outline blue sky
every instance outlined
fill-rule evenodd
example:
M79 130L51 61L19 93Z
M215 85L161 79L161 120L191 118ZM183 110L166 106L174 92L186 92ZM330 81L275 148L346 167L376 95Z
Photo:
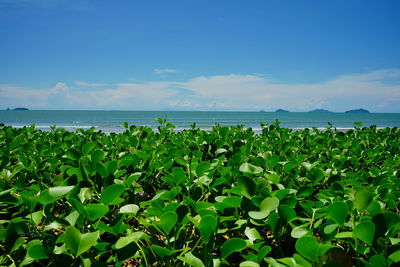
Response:
M204 110L272 110L283 108L295 111L305 111L316 108L324 108L337 111L363 107L375 112L400 112L400 0L375 0L296 1L282 0L268 1L216 0L210 1L180 0L159 1L49 0L0 0L0 109L24 106L34 109Z

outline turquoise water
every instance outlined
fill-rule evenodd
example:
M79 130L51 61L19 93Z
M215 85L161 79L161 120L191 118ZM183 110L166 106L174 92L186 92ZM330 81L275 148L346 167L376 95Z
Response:
M130 125L157 127L158 123L154 119L159 117L165 118L176 126L177 130L189 128L194 122L198 128L207 129L211 128L217 124L233 126L242 125L247 127L251 127L257 132L261 130L260 122L269 124L277 120L281 122L281 126L295 129L312 128L312 127L321 128L328 126L328 122L332 123L334 127L343 130L352 128L354 122L363 122L363 126L375 125L378 127L389 127L400 126L400 113L381 113L359 114L331 113L304 113L296 112L286 113L264 112L209 112L187 111L50 111L31 110L27 111L0 111L0 122L10 126L19 127L35 124L37 128L46 130L51 126L63 127L69 130L74 130L78 128L88 128L93 126L100 130L107 132L119 132L123 131L122 123L126 121Z

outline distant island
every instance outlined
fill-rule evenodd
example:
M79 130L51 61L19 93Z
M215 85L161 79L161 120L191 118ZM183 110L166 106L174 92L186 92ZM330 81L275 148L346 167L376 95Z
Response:
M290 112L290 111L283 109L278 109L274 112L283 113L285 113Z
M27 108L22 107L19 107L12 109L16 111L18 110L18 111L22 110L26 111L24 110L30 110Z
M317 113L331 113L331 111L324 109L315 109L311 111L308 112Z
M357 109L345 111L345 113L370 113L369 111L365 109L360 108L358 109Z

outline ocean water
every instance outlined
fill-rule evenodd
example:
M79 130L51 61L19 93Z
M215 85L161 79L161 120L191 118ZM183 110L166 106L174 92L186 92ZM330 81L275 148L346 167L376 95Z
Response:
M19 127L28 126L34 124L38 129L49 130L51 126L61 127L73 131L79 128L87 128L94 127L107 133L114 132L120 132L124 130L122 123L126 121L129 125L144 126L155 128L159 125L154 119L157 118L164 118L172 123L176 126L176 130L181 130L189 128L194 122L200 129L209 129L216 125L227 126L232 126L243 125L246 127L251 127L256 133L261 131L261 122L269 124L277 120L280 122L282 127L288 127L294 129L315 128L325 128L330 123L339 130L345 130L353 128L354 122L362 122L364 126L391 127L400 126L400 113L376 113L362 114L294 112L286 113L264 112L226 112L172 111L60 111L37 110L21 111L6 111L4 110L0 112L0 122L8 126Z

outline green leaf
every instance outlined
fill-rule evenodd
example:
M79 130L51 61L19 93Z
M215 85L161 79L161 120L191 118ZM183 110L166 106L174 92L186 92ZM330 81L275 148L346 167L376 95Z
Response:
M359 239L364 242L368 244L368 245L372 245L373 237L374 239L375 229L375 224L370 221L366 221L358 224L356 226L353 231L353 238L355 238Z
M372 256L369 260L369 266L367 267L386 267L388 266L386 257L383 255L378 255L380 254ZM390 259L390 256L389 257Z
M268 179L274 184L279 184L280 180L280 176L276 173L272 173L264 175L268 178L266 179Z
M65 195L69 193L74 187L75 186L61 186L57 187L53 187L48 189L44 191L39 195L37 199L40 204L46 205L54 202L61 198Z
M271 252L272 248L269 246L264 246L258 250L257 258L256 258L258 263L261 263L263 261L267 254Z
M85 206L85 208L87 212L87 217L92 221L96 220L103 216L109 212L109 210L108 206L101 204L89 204Z
M115 248L118 249L120 249L128 245L133 242L137 243L138 241L142 239L146 239L148 237L144 232L138 231L139 232L134 232L120 238L119 238L115 244Z
M119 197L125 190L125 186L121 184L114 184L110 186L106 188L105 188L101 194L101 202L107 205L113 204L112 203L113 201L119 198Z
M204 263L198 258L194 256L190 251L183 256L184 257L180 256L179 255L178 259L190 265L190 266L197 267L205 267Z
M123 214L136 215L139 210L139 206L135 204L128 204L124 206L120 208L120 209L119 213Z
M398 228L400 224L400 217L399 215L392 212L383 212L385 213L380 213L376 215L372 218L373 223L375 224L376 238L387 236L387 233L393 233L391 232L397 233L400 231L395 229Z
M260 207L260 211L250 211L249 214L250 217L258 220L266 218L270 213L271 212L277 209L279 205L279 199L275 197L267 197L261 202Z
M98 163L105 159L105 155L103 151L99 150L94 150L96 151L91 152L90 157L91 157L91 161L94 163Z
M76 257L80 255L88 250L93 246L97 244L97 240L99 236L99 231L82 234L75 227L71 226L69 226L64 233L64 240L66 247L70 249L73 255Z
M309 236L304 236L302 237L296 241L295 248L298 253L302 256L308 259L313 261L317 261L319 257L323 255L330 247L331 246L326 246L318 243L317 239L315 237Z
M75 186L57 186L59 187L55 187L49 188L49 195L54 198L59 198L69 193L74 187Z
M26 216L25 218L30 219L32 219L33 223L37 226L39 225L42 220L43 216L43 212L44 211L40 210L39 211L32 213Z
M393 254L390 254L388 258L394 262L395 263L396 263L400 262L400 250L396 250L398 251L391 253Z
M242 194L243 195L249 198L252 198L250 197L256 194L257 188L255 182L251 178L244 176L240 176L238 179L238 183L240 190Z
M224 243L221 248L221 255L224 259L225 258L232 254L232 253L240 251L246 248L247 246L247 245L246 241L240 238L231 238L224 242Z
M325 226L323 232L324 230L324 233L328 235L334 233L332 232L336 231L339 225L337 224L330 224Z
M207 244L214 233L217 226L217 220L215 216L211 215L204 215L206 216L202 217L198 226L199 231L202 237Z
M84 187L85 188L81 188L79 193L78 196L80 200L82 203L86 201L86 200L90 200L92 197L92 193L90 188Z
M221 202L228 205L229 206L235 208L239 208L242 202L242 198L238 196L227 196L229 197L222 196L218 196L214 198L217 202Z
M356 191L353 202L354 203L354 207L360 212L362 212L366 210L373 199L373 196L369 189L365 187L363 187Z
M201 176L210 169L211 165L209 162L202 162L198 164L196 168L196 173L197 177L200 177Z
M174 167L172 170L172 176L174 180L173 180L176 185L178 185L185 182L186 180L186 174L184 170L182 168L178 167Z
M257 267L261 266L257 263L252 261L243 261L245 262L241 262L239 266L240 267Z
M90 151L92 151L96 146L97 145L93 142L89 142L89 143L84 144L82 148L82 151L84 155L88 155Z
M168 234L169 234L177 222L178 220L178 216L176 212L174 211L167 211L169 212L165 212L160 218L160 222L159 222L163 230Z
M329 217L336 221L339 225L343 225L344 224L347 217L349 211L348 208L347 204L344 202L336 202L329 205L327 213Z
M280 204L278 208L279 212L279 215L285 219L286 219L287 222L289 222L293 219L296 218L296 213L294 209L289 206L284 204Z
M336 234L335 237L336 238L352 238L353 236L353 232L345 231L346 232L341 232Z
M317 162L312 163L312 164L308 162L302 162L301 165L309 171L313 168L319 164L318 160Z
M84 205L78 200L74 198L71 198L67 200L72 204L72 205L79 213L80 214L83 216L88 218L89 216L88 212L86 210Z
M243 163L239 168L240 171L245 173L258 174L263 172L263 168L253 165L249 163Z
M247 227L245 230L245 234L246 236L252 244L257 240L261 240L262 239L259 233L256 229L257 228L251 228Z
M68 159L75 160L79 160L80 156L81 158L81 154L78 150L74 149L68 149L66 152L66 156Z
M166 248L156 245L152 244L154 245L151 245L152 250L159 256L162 258L167 257L168 257L178 252L176 251L170 250Z
M293 228L293 230L291 231L291 235L292 237L297 239L302 237L310 233L310 230L304 226L300 226Z
M34 259L47 259L49 258L46 250L40 241L36 239L29 242L26 247L27 253L28 255Z
M297 263L304 267L312 267L312 266L308 261L298 254L294 252L293 257L295 259L296 263Z

